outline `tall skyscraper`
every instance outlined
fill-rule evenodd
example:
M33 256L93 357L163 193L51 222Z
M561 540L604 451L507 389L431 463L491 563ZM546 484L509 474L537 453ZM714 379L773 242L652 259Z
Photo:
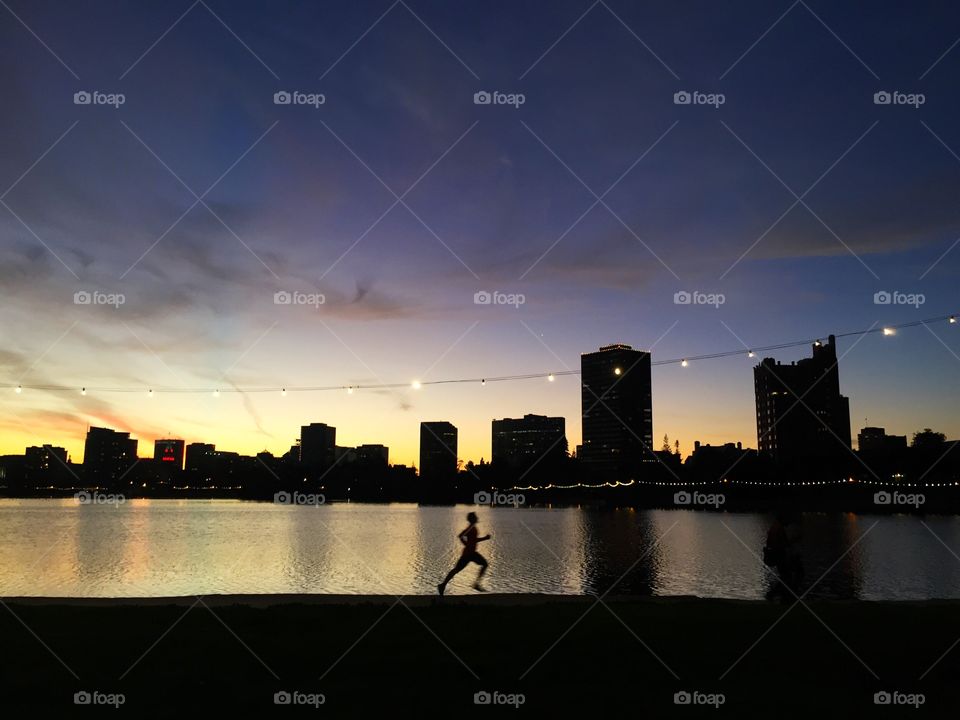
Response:
M129 433L114 431L106 428L90 427L86 436L83 467L87 482L104 486L115 485L132 466L136 461L138 440L130 438Z
M585 469L596 475L608 477L629 477L640 473L644 462L656 462L653 450L651 360L649 352L635 350L626 344L614 344L601 347L598 351L581 355L581 388L583 444L579 455Z
M300 448L300 461L303 466L315 470L327 470L336 463L336 428L322 423L312 423L301 427Z
M456 476L457 468L458 434L457 428L451 423L444 421L420 422L420 477L426 479L451 479Z
M184 461L185 445L184 440L178 439L158 439L154 441L154 460L159 463L161 467L167 467L176 471L182 470L184 466Z
M191 472L202 473L208 472L209 468L209 460L216 450L215 445L206 443L192 443L186 446L185 450L186 470Z
M818 342L812 346L812 358L806 358L785 365L771 358L764 358L754 369L757 421L758 445L760 452L780 462L838 455L851 448L849 400L840 393L835 337L830 335L826 344Z
M549 417L531 414L525 414L521 420L508 418L492 421L492 462L495 466L521 473L552 469L566 456L567 444L565 433L565 419L561 417Z

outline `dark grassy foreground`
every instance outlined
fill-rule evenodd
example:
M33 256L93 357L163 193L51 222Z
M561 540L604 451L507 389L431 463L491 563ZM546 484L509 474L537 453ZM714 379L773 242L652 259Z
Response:
M596 715L622 708L652 716L824 717L909 716L957 717L960 644L923 678L919 679L960 636L960 603L811 602L809 606L841 641L803 606L796 606L769 631L789 606L748 602L689 599L606 599L609 609L592 598L555 598L540 596L492 596L433 598L388 598L274 597L252 596L149 600L132 606L128 601L7 600L0 614L0 717L50 716L192 716L199 710L264 717L296 715L362 717L367 709L403 716L519 714L548 710ZM876 707L873 693L883 690L925 694L923 707ZM482 690L524 694L522 708L475 706L473 694ZM273 695L281 690L323 694L326 702L318 708L276 706ZM121 709L74 706L74 692L124 693ZM674 705L674 693L681 690L724 694L722 708ZM678 680L647 650L648 646L679 676Z

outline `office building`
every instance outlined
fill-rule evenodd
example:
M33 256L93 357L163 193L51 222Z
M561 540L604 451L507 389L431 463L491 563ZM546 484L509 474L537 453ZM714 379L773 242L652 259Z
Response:
M765 357L754 369L758 441L759 452L778 462L784 462L840 455L851 448L850 416L848 398L840 394L838 365L835 337L830 335L826 344L817 341L812 348L812 357L786 364Z
M420 429L420 477L428 479L450 479L455 477L457 472L457 428L449 422L443 421L421 422Z
M492 421L492 463L500 468L523 473L543 469L556 469L557 465L566 457L567 449L564 418L527 414L519 419L506 418Z
M592 474L611 478L634 476L642 471L645 463L656 462L653 452L651 360L649 352L635 350L625 343L602 346L598 351L581 355L581 387L583 443L578 454L585 470Z

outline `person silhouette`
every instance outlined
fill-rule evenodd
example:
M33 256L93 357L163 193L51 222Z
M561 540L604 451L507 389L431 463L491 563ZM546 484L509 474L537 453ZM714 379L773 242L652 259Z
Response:
M799 596L799 589L804 576L801 548L802 532L799 518L795 513L780 511L775 514L774 521L768 531L766 543L763 549L764 563L776 569L774 581L766 594L767 600L795 601Z
M467 513L468 526L457 537L464 546L460 558L441 583L437 587L439 595L443 596L447 585L452 578L466 567L471 562L477 563L480 567L478 575L473 587L478 591L484 592L485 588L481 586L480 582L488 567L488 562L476 549L479 542L487 541L492 537L488 534L480 538L477 526L478 518L475 512Z

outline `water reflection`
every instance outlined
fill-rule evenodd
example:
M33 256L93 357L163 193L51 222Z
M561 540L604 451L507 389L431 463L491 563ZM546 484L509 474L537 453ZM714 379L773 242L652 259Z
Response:
M71 500L0 500L0 595L101 596L148 596L226 593L297 593L430 594L461 553L456 535L466 526L467 507L419 507L412 505L281 506L233 501L135 501L119 506L82 506ZM597 510L574 508L477 508L481 532L493 535L482 551L491 563L484 582L492 592L595 593L650 595L690 595L761 599L770 583L759 556L771 518L763 514L680 511ZM805 586L813 597L883 599L960 598L960 531L960 518L813 513L802 515ZM448 594L469 593L476 572L469 570L452 580Z

